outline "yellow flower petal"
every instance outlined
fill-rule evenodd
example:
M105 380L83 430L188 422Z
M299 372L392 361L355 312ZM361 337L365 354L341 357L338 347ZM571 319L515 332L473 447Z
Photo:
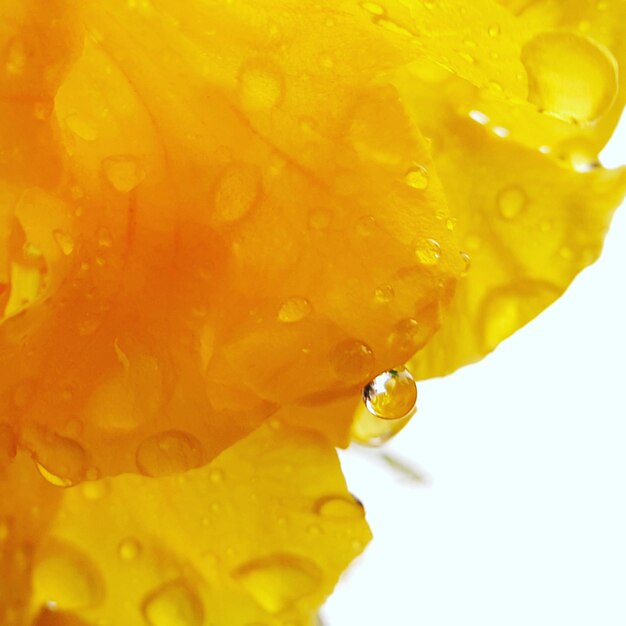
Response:
M318 608L350 561L363 550L370 537L361 505L347 492L334 451L316 436L302 431L264 427L219 456L210 466L178 476L155 479L126 475L64 490L60 509L34 555L32 613L51 606L89 623L122 623L126 626L198 626L205 624L244 626L255 624L311 624ZM49 615L41 617L41 624L67 624Z
M587 172L576 172L570 164L496 134L487 126L457 112L456 103L461 101L470 108L474 89L453 78L439 82L437 93L427 100L422 94L433 85L417 82L404 83L407 91L414 94L414 113L425 133L432 137L435 162L456 220L449 225L457 231L461 245L468 254L468 275L459 285L452 308L439 333L411 362L414 373L421 378L445 374L488 353L500 342L529 321L559 296L578 272L597 258L613 211L626 193L626 169L608 171L598 166Z

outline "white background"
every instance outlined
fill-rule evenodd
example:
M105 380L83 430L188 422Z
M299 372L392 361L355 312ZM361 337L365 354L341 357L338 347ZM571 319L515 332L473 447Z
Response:
M410 425L383 451L398 456L429 479L422 485L389 468L378 454L355 449L341 455L350 490L364 501L375 539L357 564L347 573L322 612L326 626L626 626L626 208L618 209L600 261L583 272L560 300L481 362L446 378L420 384L419 412ZM626 162L626 125L624 121L602 159L608 167Z

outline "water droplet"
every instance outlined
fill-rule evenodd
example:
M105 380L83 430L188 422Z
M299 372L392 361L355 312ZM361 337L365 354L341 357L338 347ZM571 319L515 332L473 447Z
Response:
M314 510L317 514L327 518L331 518L341 520L347 520L362 519L364 516L364 510L362 504L352 497L338 496L332 495L321 498L315 503Z
M384 419L401 419L414 409L417 399L417 388L413 377L405 367L387 370L373 379L363 390L363 400L367 409L375 416Z
M489 27L488 32L489 36L494 37L498 37L501 33L501 29L499 25L495 24Z
M405 176L405 183L414 189L421 190L425 190L429 184L429 177L428 170L424 167L420 165L413 165L408 171Z
M260 193L261 187L261 176L256 166L244 163L235 163L226 168L219 178L215 192L213 210L211 214L211 219L218 224L230 224L243 218L253 207Z
M388 340L388 346L393 350L403 353L414 353L423 341L422 325L416 320L412 318L408 318L397 323L390 334Z
M611 53L604 47L581 35L569 32L549 32L537 35L524 46L521 58L528 74L529 86L528 100L541 110L558 118L582 122L593 122L609 109L617 94L618 81L617 76L617 64Z
M135 539L130 537L121 541L118 548L119 555L122 560L129 561L136 559L140 554L142 549L140 543Z
M278 312L278 320L285 323L294 323L302 320L309 316L312 312L312 305L306 298L300 297L293 297L284 302L281 306Z
M181 473L201 465L202 459L202 448L200 443L193 435L179 431L172 430L154 435L143 441L137 450L136 461L137 466L143 474L154 477Z
M351 339L347 339L337 344L332 350L330 356L331 363L338 378L347 384L357 383L368 379L374 370L375 362L374 352L365 344L357 340Z
M470 255L466 252L462 251L461 250L460 255L463 266L461 272L461 276L464 277L468 274L471 267L471 263L472 263Z
M113 237L111 231L106 227L102 227L98 229L97 236L97 243L100 248L110 249L113 245Z
M322 579L321 571L312 561L287 554L278 554L251 561L237 568L232 574L233 579L243 586L246 590L264 610L271 614L278 614L291 606L300 599L316 591Z
M522 188L515 186L510 186L501 190L497 197L497 205L501 216L506 220L513 220L523 213L528 204L528 197Z
M142 612L146 622L150 626L202 626L204 619L204 608L202 602L195 591L183 580L178 580L166 584L160 587L147 596L142 605Z
M362 445L373 447L377 447L382 445L391 439L401 431L411 420L416 413L416 408L401 419L394 420L382 419L376 417L362 405L356 411L351 427L351 436L353 441Z
M375 297L376 301L382 304L388 303L392 301L395 295L393 287L390 285L385 285L378 287L375 291Z
M103 586L101 577L97 569L87 556L68 544L58 544L45 550L40 559L36 564L33 574L33 594L37 604L46 604L52 602L61 610L67 610L87 608L95 605L103 598Z
M62 253L66 256L71 255L74 250L75 243L72 235L64 231L59 230L55 230L53 234L58 245Z
M266 111L281 104L285 94L285 86L281 71L270 62L259 60L255 60L244 64L239 74L239 88L241 101L246 110L259 111Z
M117 155L106 158L102 161L102 165L103 171L107 179L114 189L121 193L128 193L132 191L143 181L145 174L137 158L131 155Z
M429 266L437 265L440 261L442 256L442 252L440 244L435 239L426 238L418 241L415 248L415 252L418 260L422 265Z
M87 468L87 455L79 443L71 439L55 434L49 433L43 436L38 436L34 444L33 458L41 475L51 484L58 487L68 487L81 482L85 479Z

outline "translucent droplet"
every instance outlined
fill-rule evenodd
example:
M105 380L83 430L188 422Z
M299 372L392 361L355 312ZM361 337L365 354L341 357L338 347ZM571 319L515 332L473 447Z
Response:
M179 431L172 430L154 435L143 441L137 450L136 459L137 466L143 474L154 477L181 473L199 466L202 462L202 448L200 443L193 435Z
M83 481L86 475L87 467L87 455L79 443L71 439L54 434L38 437L34 445L34 458L40 474L51 484L58 487L68 487Z
M218 224L230 224L243 218L253 207L259 195L261 188L261 176L256 166L244 163L235 163L230 166L221 174L216 187L213 210L211 214L211 219Z
M523 213L528 204L528 197L524 190L516 186L510 186L501 190L497 197L497 204L500 215L506 220L513 220Z
M62 253L66 256L71 255L74 250L75 243L72 235L64 231L59 230L55 230L53 234L58 245Z
M461 276L464 277L468 274L471 267L471 256L467 252L461 251L460 255L463 266L461 272Z
M104 480L85 481L81 486L81 490L83 495L87 500L96 501L105 497L108 492L108 482Z
M424 167L420 165L415 165L409 169L405 176L406 184L415 189L420 190L425 190L429 184L429 177L428 170Z
M442 252L440 244L433 239L428 238L419 240L415 248L415 252L418 260L422 265L429 266L437 265L440 261L442 256Z
M204 608L202 602L195 591L183 580L179 580L168 583L157 589L147 596L142 605L142 612L146 623L150 626L202 626L204 621Z
M319 499L314 506L314 511L323 517L344 520L362 519L364 516L364 510L362 504L355 499L350 497L332 495Z
M382 419L401 419L414 409L417 399L417 387L411 373L403 367L386 371L373 379L363 390L363 400L367 409L375 416Z
M129 561L136 559L140 555L141 551L141 545L136 539L132 538L125 538L119 545L118 549L119 555L122 560Z
M356 411L351 427L351 436L352 440L359 444L371 447L377 447L382 445L391 439L401 431L410 421L416 413L416 409L410 412L403 418L395 420L381 419L371 414L363 404Z
M498 37L501 33L501 29L499 25L495 24L489 27L488 32L489 36L494 37Z
M256 60L244 64L239 75L239 84L240 98L245 109L263 111L278 106L284 98L285 87L282 72L270 62Z
M528 73L529 87L528 100L541 110L559 118L581 122L593 122L609 109L617 94L618 81L617 76L617 63L609 50L580 34L554 31L537 35L524 46L521 59Z
M418 348L422 346L427 337L427 334L418 321L412 318L408 318L397 323L390 334L387 342L390 349L403 354L416 352Z
M102 162L103 171L107 179L114 189L121 193L128 193L134 190L142 181L145 175L144 171L137 158L131 155L117 155L106 158Z
M248 562L243 565L233 572L232 576L255 600L264 610L271 614L279 614L291 606L300 599L316 591L322 579L322 574L318 567L310 560L286 554L277 554L268 557Z
M300 297L293 297L283 303L278 312L278 320L285 323L293 323L301 321L310 315L312 311L312 305L306 298Z
M375 297L376 301L382 304L388 303L392 301L394 297L394 288L390 285L383 285L375 289Z
M341 342L336 345L331 352L330 357L331 363L338 378L347 384L361 382L370 378L375 366L375 359L373 351L365 344L357 340L349 339Z
M58 545L43 554L40 560L36 563L33 575L33 595L38 604L45 605L52 602L61 610L81 609L91 607L99 603L103 596L103 587L101 577L96 567L86 555L69 545Z

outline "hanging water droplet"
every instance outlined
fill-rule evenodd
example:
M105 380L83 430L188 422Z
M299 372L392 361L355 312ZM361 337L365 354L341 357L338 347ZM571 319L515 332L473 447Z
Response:
M529 86L528 100L541 110L558 118L585 123L593 122L599 118L609 109L616 97L618 88L617 63L609 50L586 37L575 33L558 31L538 34L524 46L521 58L528 74Z
M442 256L442 252L440 244L434 239L427 238L425 239L420 239L416 245L415 252L418 260L422 265L429 266L437 265L440 261Z
M372 374L375 363L375 359L373 351L364 343L353 339L349 339L341 342L336 345L331 352L330 357L331 363L336 374L339 379L348 384L360 382L368 379Z
M408 171L405 176L405 180L406 184L414 189L421 190L425 190L429 184L429 177L428 170L424 167L420 165L413 165Z
M220 175L215 191L213 211L210 218L217 224L230 224L242 219L252 210L261 190L261 175L257 167L251 164L241 162L232 164Z
M312 305L306 298L300 297L293 297L284 302L281 306L278 313L278 320L285 323L293 323L301 321L310 315L312 311Z
M379 418L393 420L402 418L412 411L417 401L417 387L411 374L405 367L399 367L382 373L373 379L363 390L363 400L367 409L375 416Z
M287 554L277 554L248 562L238 568L232 574L233 579L243 586L246 590L264 610L271 614L279 614L291 606L300 599L316 591L322 579L322 575L318 567L310 560Z
M416 408L401 419L391 420L376 417L362 405L356 411L351 427L351 437L354 442L370 447L377 447L382 445L391 439L401 431L411 420L416 413Z
M202 602L195 591L191 589L187 582L182 580L178 580L166 584L155 590L146 597L141 607L144 618L149 626L202 626L204 619L204 608Z

